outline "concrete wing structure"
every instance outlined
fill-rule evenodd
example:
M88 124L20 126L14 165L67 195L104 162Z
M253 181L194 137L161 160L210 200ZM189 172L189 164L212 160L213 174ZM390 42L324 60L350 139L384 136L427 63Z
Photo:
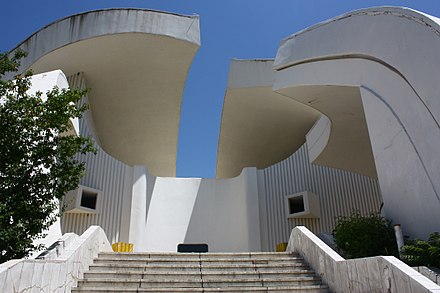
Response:
M210 252L240 252L240 263L251 256L250 251L272 251L286 243L293 228L288 249L298 251L328 283L333 291L355 290L360 291L437 292L439 287L418 276L392 256L345 261L312 234L331 233L339 216L350 216L356 210L362 215L385 211L387 218L401 224L406 234L422 238L440 228L440 156L440 85L437 72L440 67L440 20L409 9L381 7L351 12L292 35L282 42L275 60L236 60L232 62L223 110L217 162L217 177L235 177L222 179L159 177L174 175L181 96L188 68L200 43L198 18L145 10L123 9L90 12L63 19L44 28L19 46L30 54L23 62L23 69L31 68L37 73L61 68L65 73L70 87L82 89L90 87L91 91L83 96L83 102L90 103L91 109L79 122L79 134L94 137L97 154L77 155L77 159L83 161L87 171L78 188L65 196L66 205L60 222L62 232L75 232L84 236L64 235L47 255L62 254L54 264L46 262L43 272L59 269L54 278L32 278L39 288L70 288L74 280L97 254L97 247L110 248L103 232L111 242L130 242L136 252L148 252L148 259L161 259L154 252L167 252L165 262L171 260L169 252L175 252L179 244L197 243L206 244ZM41 276L36 263L12 262L2 269L5 288L31 288L29 275ZM125 280L136 290L149 282L142 273L139 280ZM201 255L195 255L196 271L200 271ZM253 281L248 277L239 281L234 273L233 282ZM74 238L72 248L65 246ZM78 258L81 265L71 266Z
M112 243L120 241L133 243L136 251L175 251L179 243L207 243L212 251L267 251L286 241L295 226L306 225L313 233L332 232L339 216L347 216L358 210L363 215L381 211L382 200L387 217L400 224L408 235L421 237L438 230L440 203L440 158L437 153L440 145L440 99L436 71L440 66L440 27L435 19L411 10L399 8L372 8L349 13L300 32L283 41L275 60L236 60L232 62L224 104L218 154L217 176L227 179L174 178L181 95L190 63L200 43L198 18L145 10L127 9L95 11L63 19L42 29L19 46L30 54L23 62L23 70L30 67L37 73L59 68L65 71L70 88L92 88L82 99L92 107L79 122L79 134L94 137L97 154L77 155L85 164L87 172L77 189L66 195L66 208L61 219L61 231L81 234L91 225L100 225Z
M108 154L129 165L145 164L154 175L175 176L176 153L182 93L189 67L200 44L198 16L184 16L164 12L136 9L110 9L79 14L54 22L34 34L18 46L29 54L22 62L22 70L30 68L36 73L60 69L68 76L82 72L87 80L87 87L91 89L88 95L93 119L89 124L94 124L93 129L95 139Z
M316 160L328 165L374 176L373 154L365 151L369 148L368 132L370 138L384 203L384 210L388 218L402 225L408 234L423 238L431 232L439 230L440 216L440 157L438 153L440 142L440 106L438 72L440 65L440 20L410 9L391 7L378 7L351 12L312 27L286 38L279 48L274 65L276 72L274 91L311 106L327 115L332 122L332 132L328 145ZM354 129L359 135L358 145L349 143L346 139L355 137ZM344 157L351 158L345 162ZM357 123L351 117L356 117Z
M216 178L228 178L238 176L244 167L255 167L262 169L286 159L301 147L304 143L308 132L321 115L317 110L302 104L288 97L278 94L272 90L275 73L273 69L273 60L233 60L231 64L227 88L224 100L218 149Z

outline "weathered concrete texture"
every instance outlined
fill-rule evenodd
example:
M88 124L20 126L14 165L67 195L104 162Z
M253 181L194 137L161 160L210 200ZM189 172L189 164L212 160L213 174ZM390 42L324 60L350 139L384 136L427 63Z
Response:
M346 260L339 255L305 227L301 226L297 226L292 231L288 246L287 251L299 253L317 274L322 277L323 281L328 285L333 292L387 292L424 293L429 292L440 293L440 287L419 273L396 258L391 256L383 256Z
M78 282L78 288L74 288L72 292L182 292L293 292L328 293L328 288L310 269L303 263L303 259L292 253L259 253L102 253L94 262L89 271L84 274L84 280Z
M427 267L423 266L418 266L420 267L414 267L412 268L419 272L423 275L425 276L435 283L440 285L440 274L438 271L434 271Z
M83 72L91 89L88 96L97 136L103 149L118 160L130 165L140 164L147 165L153 174L164 176L174 176L181 101L187 74L193 58L200 45L199 16L186 16L141 9L110 9L83 13L65 18L49 25L32 35L17 47L29 53L22 61L22 70L31 68L36 74L60 68L67 76Z
M70 289L76 285L79 278L81 278L99 252L111 251L110 245L103 230L97 226L92 226L80 236L70 234L61 241L63 245L57 250L60 255L52 260L53 255L49 255L49 259L38 259L34 260L26 259L9 261L0 265L0 292L70 292Z
M437 152L440 145L440 100L437 95L440 90L437 74L440 63L440 28L438 20L409 9L390 7L378 7L351 12L300 32L284 40L279 49L274 64L276 71L274 90L323 112L333 122L329 142L315 162L355 171L346 159L351 154L358 152L351 162L359 162L365 157L347 140L356 124L348 122L351 116L346 114L365 113L364 121L368 128L363 130L363 137L370 139L374 157L374 163L381 188L386 216L394 222L401 224L404 233L414 237L425 238L431 232L440 230L440 181L434 179L440 177L440 157ZM337 95L343 88L352 88L352 93L342 100ZM367 146L368 139L361 144ZM362 102L354 105L353 100Z

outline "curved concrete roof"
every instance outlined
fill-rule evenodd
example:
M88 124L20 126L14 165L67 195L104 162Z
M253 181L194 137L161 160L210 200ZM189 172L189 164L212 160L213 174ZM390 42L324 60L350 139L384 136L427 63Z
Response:
M313 26L290 36L282 41L273 66L277 71L274 89L279 93L311 106L327 115L332 122L332 133L327 146L314 162L320 164L356 172L373 177L377 176L360 95L359 88L370 77L364 68L352 68L353 72L364 72L363 76L357 84L348 83L343 84L329 80L323 82L318 78L324 65L332 61L356 59L375 63L400 76L417 91L427 105L440 105L440 100L436 98L440 85L427 76L425 72L435 72L440 66L437 61L426 57L435 54L435 46L420 46L432 41L432 33L438 35L437 25L438 19L410 9L395 7L375 7L350 12ZM337 94L341 86L352 87L351 97ZM332 70L336 73L340 71L338 65ZM422 54L413 54L408 58L410 52L417 52ZM404 62L401 56L407 56ZM337 80L336 75L331 80ZM436 83L436 88L431 87Z
M30 54L22 61L22 69L30 68L36 73L60 69L67 75L84 72L87 87L91 89L88 95L92 114L101 147L112 156L130 165L146 165L152 174L159 176L175 176L176 154L182 92L191 62L200 44L198 16L185 16L156 11L136 9L111 9L84 13L65 18L49 25L32 35L19 46Z
M288 157L296 151L299 147L305 143L305 136L322 114L317 111L290 98L271 91L274 79L273 60L233 60L231 64L227 90L225 96L222 117L218 151L216 177L225 178L238 176L244 167L251 167L264 168L276 163Z
M440 19L409 9L393 7L378 7L351 12L305 30L284 40L279 49L275 63L277 71L274 86L276 91L306 103L316 95L323 97L313 107L325 112L332 121L332 131L329 142L320 155L327 157L332 165L339 165L338 159L350 154L355 158L362 159L366 153L349 145L344 146L344 140L334 134L344 133L357 126L350 123L333 123L345 112L350 113L351 106L328 95L329 91L339 92L341 87L351 88L353 92L352 99L357 100L361 99L372 148L384 205L383 210L387 217L401 224L409 234L423 238L431 231L438 229L440 201L440 158L438 154L440 143L440 107L438 73L440 66ZM336 147L333 156L327 156L333 135ZM340 104L336 109L333 103Z

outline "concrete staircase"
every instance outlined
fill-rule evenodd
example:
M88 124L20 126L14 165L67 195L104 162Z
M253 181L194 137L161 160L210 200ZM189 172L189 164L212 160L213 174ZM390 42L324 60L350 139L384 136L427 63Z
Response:
M290 253L101 253L84 275L84 279L79 281L77 288L72 289L72 292L82 293L87 292L309 292L329 292L327 286L322 284L320 278L315 276L313 272L298 255Z

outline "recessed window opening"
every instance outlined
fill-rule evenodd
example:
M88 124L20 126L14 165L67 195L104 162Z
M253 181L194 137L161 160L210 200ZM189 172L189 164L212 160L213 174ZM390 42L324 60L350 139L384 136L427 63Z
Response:
M88 190L84 190L83 188L81 196L81 201L80 206L83 207L95 210L97 201L98 193Z
M305 211L304 202L303 196L301 194L300 196L292 197L288 199L289 203L289 214L293 214Z

